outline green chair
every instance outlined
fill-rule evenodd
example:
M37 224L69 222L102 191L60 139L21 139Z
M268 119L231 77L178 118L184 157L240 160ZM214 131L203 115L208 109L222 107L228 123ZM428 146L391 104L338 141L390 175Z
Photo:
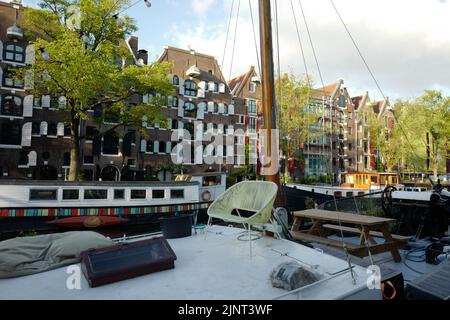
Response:
M251 226L265 224L271 220L273 206L278 192L278 187L274 182L256 181L245 181L235 185L230 188L215 201L209 208L207 213L209 217L205 238L207 234L213 218L220 219L225 222L243 224L249 235L250 245L250 254L252 253L251 236Z

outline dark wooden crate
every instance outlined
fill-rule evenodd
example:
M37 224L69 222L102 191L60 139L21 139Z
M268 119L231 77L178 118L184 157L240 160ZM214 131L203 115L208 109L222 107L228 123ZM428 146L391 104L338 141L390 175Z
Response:
M83 273L88 281L90 287L96 287L152 273L175 268L174 260L178 259L167 241L164 237L159 237L151 239L137 242L120 244L110 247L95 250L91 250L81 253L81 264Z

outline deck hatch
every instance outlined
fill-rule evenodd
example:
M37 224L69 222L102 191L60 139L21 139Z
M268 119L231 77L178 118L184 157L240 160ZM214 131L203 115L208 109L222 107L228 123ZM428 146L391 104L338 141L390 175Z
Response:
M148 240L124 244L120 244L110 247L97 250L86 251L81 254L83 272L91 287L95 287L152 273L175 268L174 262L177 258L175 254L167 241L164 237L159 237Z

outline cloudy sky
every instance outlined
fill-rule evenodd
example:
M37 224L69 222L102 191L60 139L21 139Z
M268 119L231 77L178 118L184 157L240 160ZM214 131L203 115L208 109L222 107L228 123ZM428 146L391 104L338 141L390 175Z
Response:
M450 95L450 3L446 0L333 0L336 5L385 94L393 99L413 97L421 94L424 89L439 89ZM153 60L161 53L163 46L168 45L186 48L191 47L197 51L215 56L222 63L231 8L233 0L151 0L153 6L148 9L142 1L125 12L137 20L140 47L148 50ZM314 44L325 84L335 82L339 77L344 79L352 95L358 95L368 90L373 99L380 99L381 95L366 69L329 0L301 0ZM250 65L257 65L256 54L249 7L251 1L258 30L257 0L234 0L233 15L223 67L225 77L235 76L246 71ZM290 0L278 0L281 67L282 71L291 71L299 75L305 74L305 70L295 26ZM318 87L320 81L299 4L299 0L292 0L300 32L300 37L305 51L306 65ZM233 67L231 67L232 50L236 24L237 33ZM26 0L26 4L33 5L37 0ZM239 19L236 11L240 1Z

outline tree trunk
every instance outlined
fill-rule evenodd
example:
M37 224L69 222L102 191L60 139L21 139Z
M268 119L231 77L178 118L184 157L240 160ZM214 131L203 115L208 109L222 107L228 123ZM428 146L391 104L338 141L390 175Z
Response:
M77 181L78 177L79 161L79 155L80 141L79 130L80 118L72 116L70 129L71 133L70 154L70 166L68 180L71 181Z

